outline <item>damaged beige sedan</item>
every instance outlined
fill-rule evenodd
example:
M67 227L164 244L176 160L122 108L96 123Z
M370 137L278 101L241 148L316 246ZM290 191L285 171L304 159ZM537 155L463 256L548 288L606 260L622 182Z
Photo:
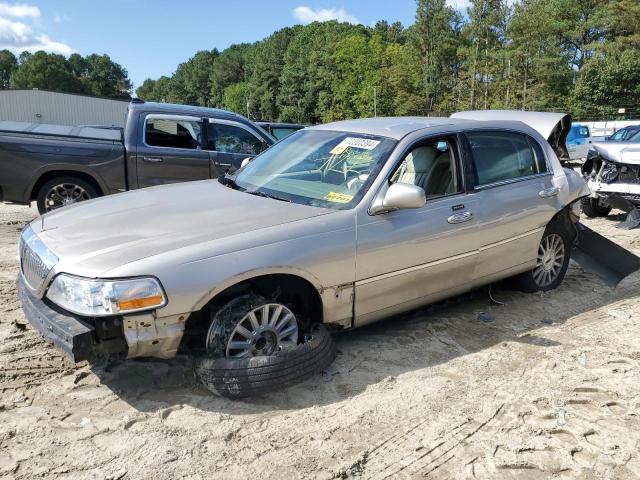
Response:
M266 392L301 381L327 366L336 355L328 329L351 329L506 278L525 291L550 290L561 283L569 263L581 198L590 194L581 176L561 166L556 154L562 150L570 120L565 115L512 112L465 112L450 118L378 118L338 122L300 130L272 147L234 174L215 180L160 186L97 199L51 212L33 221L21 234L18 290L26 316L41 334L76 361L107 356L171 358L184 349L196 357L196 370L208 388L224 395L238 397Z

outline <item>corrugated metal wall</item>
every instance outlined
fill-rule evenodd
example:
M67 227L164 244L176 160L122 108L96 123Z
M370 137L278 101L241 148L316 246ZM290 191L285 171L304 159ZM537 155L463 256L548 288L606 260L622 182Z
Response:
M0 120L6 120L67 125L104 125L124 127L127 110L128 102L86 96L36 90L0 90Z

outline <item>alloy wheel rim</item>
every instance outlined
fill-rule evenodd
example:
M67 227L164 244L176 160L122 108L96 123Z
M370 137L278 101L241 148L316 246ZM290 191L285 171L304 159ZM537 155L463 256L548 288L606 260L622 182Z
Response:
M284 305L276 303L270 303L255 308L249 312L238 322L228 338L225 351L226 358L244 358L274 354L279 351L295 347L298 342L298 326L296 318L292 311ZM212 324L208 332L206 346L208 351L213 346L217 345L216 338L221 331Z
M88 192L79 185L71 183L63 183L54 186L48 190L45 196L45 210L49 211L82 201L87 200L91 198Z
M536 266L533 270L533 278L537 285L541 287L545 287L551 285L558 277L563 266L565 257L565 248L563 238L557 234L550 234L542 239L539 248Z

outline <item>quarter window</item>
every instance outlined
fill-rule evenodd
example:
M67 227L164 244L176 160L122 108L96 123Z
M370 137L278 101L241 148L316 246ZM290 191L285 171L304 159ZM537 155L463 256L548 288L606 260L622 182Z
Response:
M208 150L211 150L223 153L232 153L252 155L257 155L263 150L263 142L253 134L243 128L231 125L216 123L208 123Z
M486 185L501 181L509 180L547 172L547 166L540 147L536 142L525 135L511 132L483 132L471 132L467 134L472 150L477 185Z
M199 149L201 145L201 123L197 120L190 120L159 118L148 118L146 122L145 133L145 143L150 146L189 149Z

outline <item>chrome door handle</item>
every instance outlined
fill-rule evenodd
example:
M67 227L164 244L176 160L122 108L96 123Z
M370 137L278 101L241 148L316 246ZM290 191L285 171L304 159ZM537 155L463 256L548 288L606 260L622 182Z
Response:
M229 167L233 166L233 164L229 163L214 162L215 165L221 167Z
M547 198L557 196L559 193L559 188L557 187L551 187L553 188L548 188L543 190L539 192L539 196L542 198Z
M163 159L158 157L148 157L144 156L143 159L144 162L153 163L159 163L163 161Z
M457 213L450 216L447 220L449 224L457 224L466 222L474 218L472 212L466 211L465 212Z

